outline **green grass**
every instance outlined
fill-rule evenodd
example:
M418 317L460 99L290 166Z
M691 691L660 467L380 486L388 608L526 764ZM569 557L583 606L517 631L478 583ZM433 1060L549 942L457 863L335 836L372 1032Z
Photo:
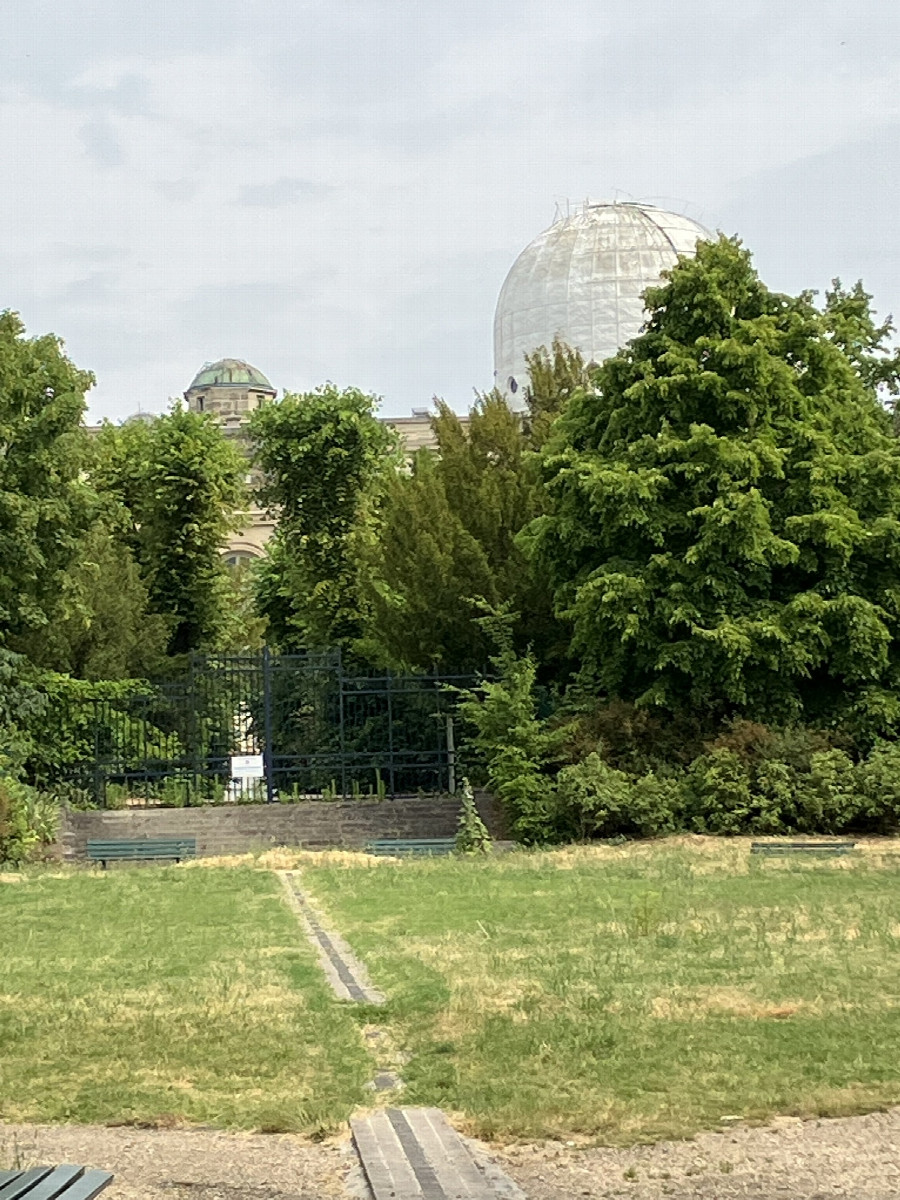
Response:
M471 1131L487 1137L583 1136L613 1143L690 1135L730 1114L758 1120L772 1114L843 1115L900 1103L900 872L896 856L798 863L749 860L749 844L695 839L651 845L466 860L308 866L304 882L368 965L374 980L391 998L383 1021L410 1055L404 1103L436 1105L460 1114Z
M335 1129L364 1098L371 1067L354 1018L330 996L313 954L284 903L277 878L267 871L142 867L104 872L32 873L0 883L0 928L3 932L3 959L0 974L0 1119L8 1121L207 1124L227 1128L316 1131Z

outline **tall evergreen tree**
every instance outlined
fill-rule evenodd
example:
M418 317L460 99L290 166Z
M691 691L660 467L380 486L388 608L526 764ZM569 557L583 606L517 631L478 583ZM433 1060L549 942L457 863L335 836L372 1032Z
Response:
M552 612L550 593L517 546L516 538L525 523L542 510L543 490L522 421L497 392L480 397L469 416L468 427L443 403L432 422L437 448L416 454L410 474L396 477L386 495L379 538L372 551L371 587L375 590L369 628L371 652L396 665L425 669L437 666L446 671L472 671L486 667L492 649L478 621L482 605L507 607L516 613L515 638L523 649L531 643L544 663L554 663L567 640Z
M558 612L574 623L573 647L589 686L611 695L714 721L738 714L774 721L851 722L872 732L900 721L900 452L861 356L872 351L860 294L834 298L821 314L806 295L795 299L772 293L761 283L739 242L724 239L699 246L696 258L677 264L661 287L647 292L647 330L597 371L594 387L574 396L555 426L542 458L552 509L534 521L525 539L536 566L553 584Z

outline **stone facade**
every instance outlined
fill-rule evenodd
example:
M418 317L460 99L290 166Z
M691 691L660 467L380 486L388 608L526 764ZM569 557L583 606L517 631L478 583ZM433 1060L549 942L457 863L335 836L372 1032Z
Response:
M310 802L214 806L190 808L133 808L117 810L65 811L59 837L63 857L70 860L84 859L87 839L120 839L196 837L198 856L244 853L276 846L319 848L361 849L372 840L384 837L446 838L456 834L459 806L455 798L414 799L373 801ZM481 792L475 799L480 813L493 838L502 839L505 834L499 807L493 798Z

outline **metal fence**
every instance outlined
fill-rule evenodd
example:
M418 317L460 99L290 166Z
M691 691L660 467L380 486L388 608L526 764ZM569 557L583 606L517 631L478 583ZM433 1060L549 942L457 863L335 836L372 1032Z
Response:
M69 785L91 802L105 806L138 805L184 805L247 800L280 801L453 792L462 769L455 743L455 689L473 685L471 676L356 676L345 674L339 653L276 655L267 651L249 656L194 656L182 677L139 687L123 695L70 698L56 708L54 736L69 748L63 772Z

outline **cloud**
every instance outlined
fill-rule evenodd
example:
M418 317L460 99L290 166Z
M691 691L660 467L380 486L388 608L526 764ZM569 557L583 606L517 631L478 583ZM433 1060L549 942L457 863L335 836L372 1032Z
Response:
M240 189L236 203L251 207L276 208L299 203L305 199L322 197L332 190L328 185L313 180L293 177L282 177L269 183L247 184Z
M673 206L712 226L744 233L768 282L785 289L863 275L884 308L900 308L900 238L889 206L900 182L900 7L859 0L852 11L816 0L746 0L739 21L716 0L644 1L461 0L441 7L404 0L200 0L180 6L149 0L123 20L121 0L74 0L64 6L21 5L0 44L0 150L15 187L0 190L0 228L16 234L1 246L5 305L21 308L31 330L54 329L66 336L73 357L99 374L93 410L115 416L159 406L185 386L202 361L233 353L254 360L279 386L310 387L328 376L382 393L392 411L402 412L437 392L461 406L492 379L491 326L496 295L513 258L553 218L555 200L628 196Z
M103 167L120 167L126 159L118 138L107 120L101 118L84 124L80 130L80 136L86 152L93 161Z

